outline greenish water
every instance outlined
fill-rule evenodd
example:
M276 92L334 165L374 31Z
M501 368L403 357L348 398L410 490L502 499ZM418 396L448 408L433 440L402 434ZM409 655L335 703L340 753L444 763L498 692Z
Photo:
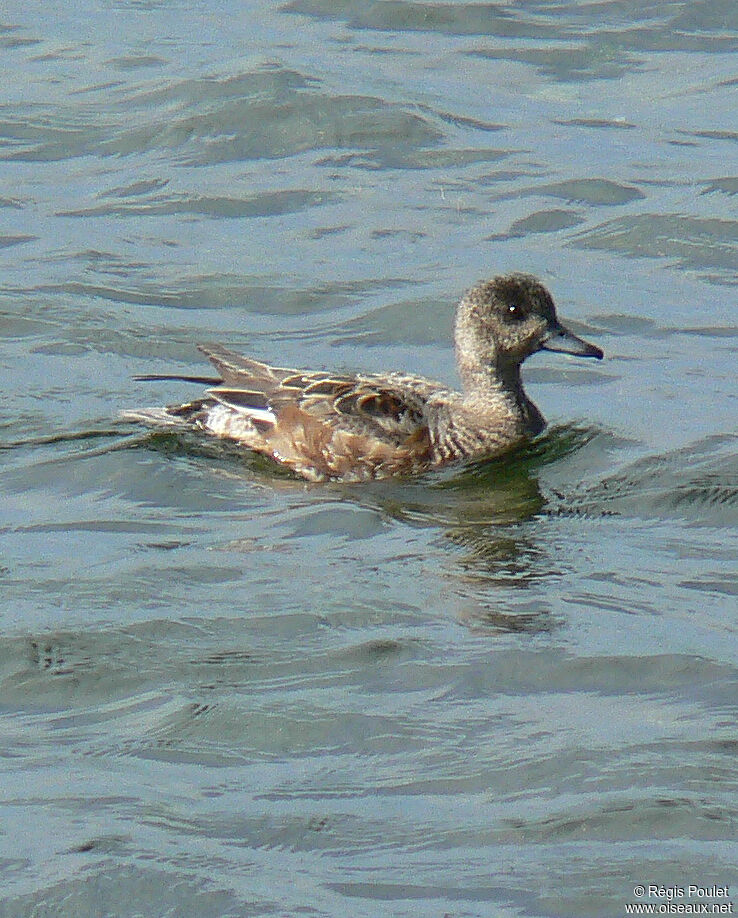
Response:
M6 4L0 15L4 86L0 108L0 371L4 396L0 430L0 917L8 916L500 916L622 916L637 884L736 886L738 647L737 239L738 152L735 113L738 6L723 1L475 4L396 2L188 3ZM473 281L505 270L530 270L550 285L566 323L607 352L601 365L541 354L525 364L526 387L551 424L531 448L507 460L405 481L310 486L211 440L155 434L117 420L120 410L192 398L196 385L135 382L137 373L208 373L195 344L212 340L285 366L407 370L454 382L450 337L455 301Z

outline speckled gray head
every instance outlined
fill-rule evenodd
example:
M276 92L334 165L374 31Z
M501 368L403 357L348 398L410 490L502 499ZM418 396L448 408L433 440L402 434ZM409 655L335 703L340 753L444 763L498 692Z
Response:
M604 355L600 348L574 335L559 322L552 296L543 284L531 275L516 273L500 276L473 286L463 297L458 309L455 335L460 367L463 376L466 368L472 371L484 366L498 368L519 365L530 355L542 349L601 359Z

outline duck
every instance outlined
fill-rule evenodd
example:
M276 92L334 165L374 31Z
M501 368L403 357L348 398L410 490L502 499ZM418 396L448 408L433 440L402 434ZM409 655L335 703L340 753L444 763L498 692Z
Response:
M455 323L456 362L462 385L460 391L421 376L399 372L346 374L275 366L240 355L220 345L198 345L217 371L217 377L158 374L135 377L140 380L176 380L208 385L204 395L182 404L123 412L124 419L160 429L192 430L239 444L246 450L262 454L306 480L356 482L400 476L412 476L455 463L493 459L519 449L542 432L547 422L523 389L521 366L528 357L542 350L601 360L604 351L572 333L559 321L552 296L542 282L530 274L510 272L476 284L463 295L457 307Z

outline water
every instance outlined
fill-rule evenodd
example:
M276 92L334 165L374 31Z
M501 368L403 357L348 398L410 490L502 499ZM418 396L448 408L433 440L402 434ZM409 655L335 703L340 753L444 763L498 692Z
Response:
M3 89L0 119L1 549L0 725L0 916L620 916L638 884L736 884L738 442L735 428L738 142L735 119L738 6L726 1L484 4L294 0L290 3L88 2L71 5L5 3L0 19ZM450 334L455 299L473 281L509 269L532 271L547 281L568 324L607 351L602 365L539 354L526 365L527 388L552 424L540 442L515 459L404 482L311 486L274 473L267 463L193 440L154 435L116 421L119 410L188 399L191 385L134 382L135 373L207 373L195 344L211 340L284 365L372 370L401 368L454 382Z

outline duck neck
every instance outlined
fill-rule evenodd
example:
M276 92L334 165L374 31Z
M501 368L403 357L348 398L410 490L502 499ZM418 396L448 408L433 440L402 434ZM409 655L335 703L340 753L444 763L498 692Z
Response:
M492 404L497 412L502 404L506 405L511 414L520 420L525 431L531 436L540 432L545 425L545 421L537 408L524 392L520 363L494 359L490 362L466 358L459 358L459 369L463 384L465 401Z
M517 401L524 396L519 364L502 360L495 355L492 359L486 354L484 360L477 354L457 352L457 359L459 371L462 380L465 397L469 398L489 396L496 400L503 396L510 396Z

